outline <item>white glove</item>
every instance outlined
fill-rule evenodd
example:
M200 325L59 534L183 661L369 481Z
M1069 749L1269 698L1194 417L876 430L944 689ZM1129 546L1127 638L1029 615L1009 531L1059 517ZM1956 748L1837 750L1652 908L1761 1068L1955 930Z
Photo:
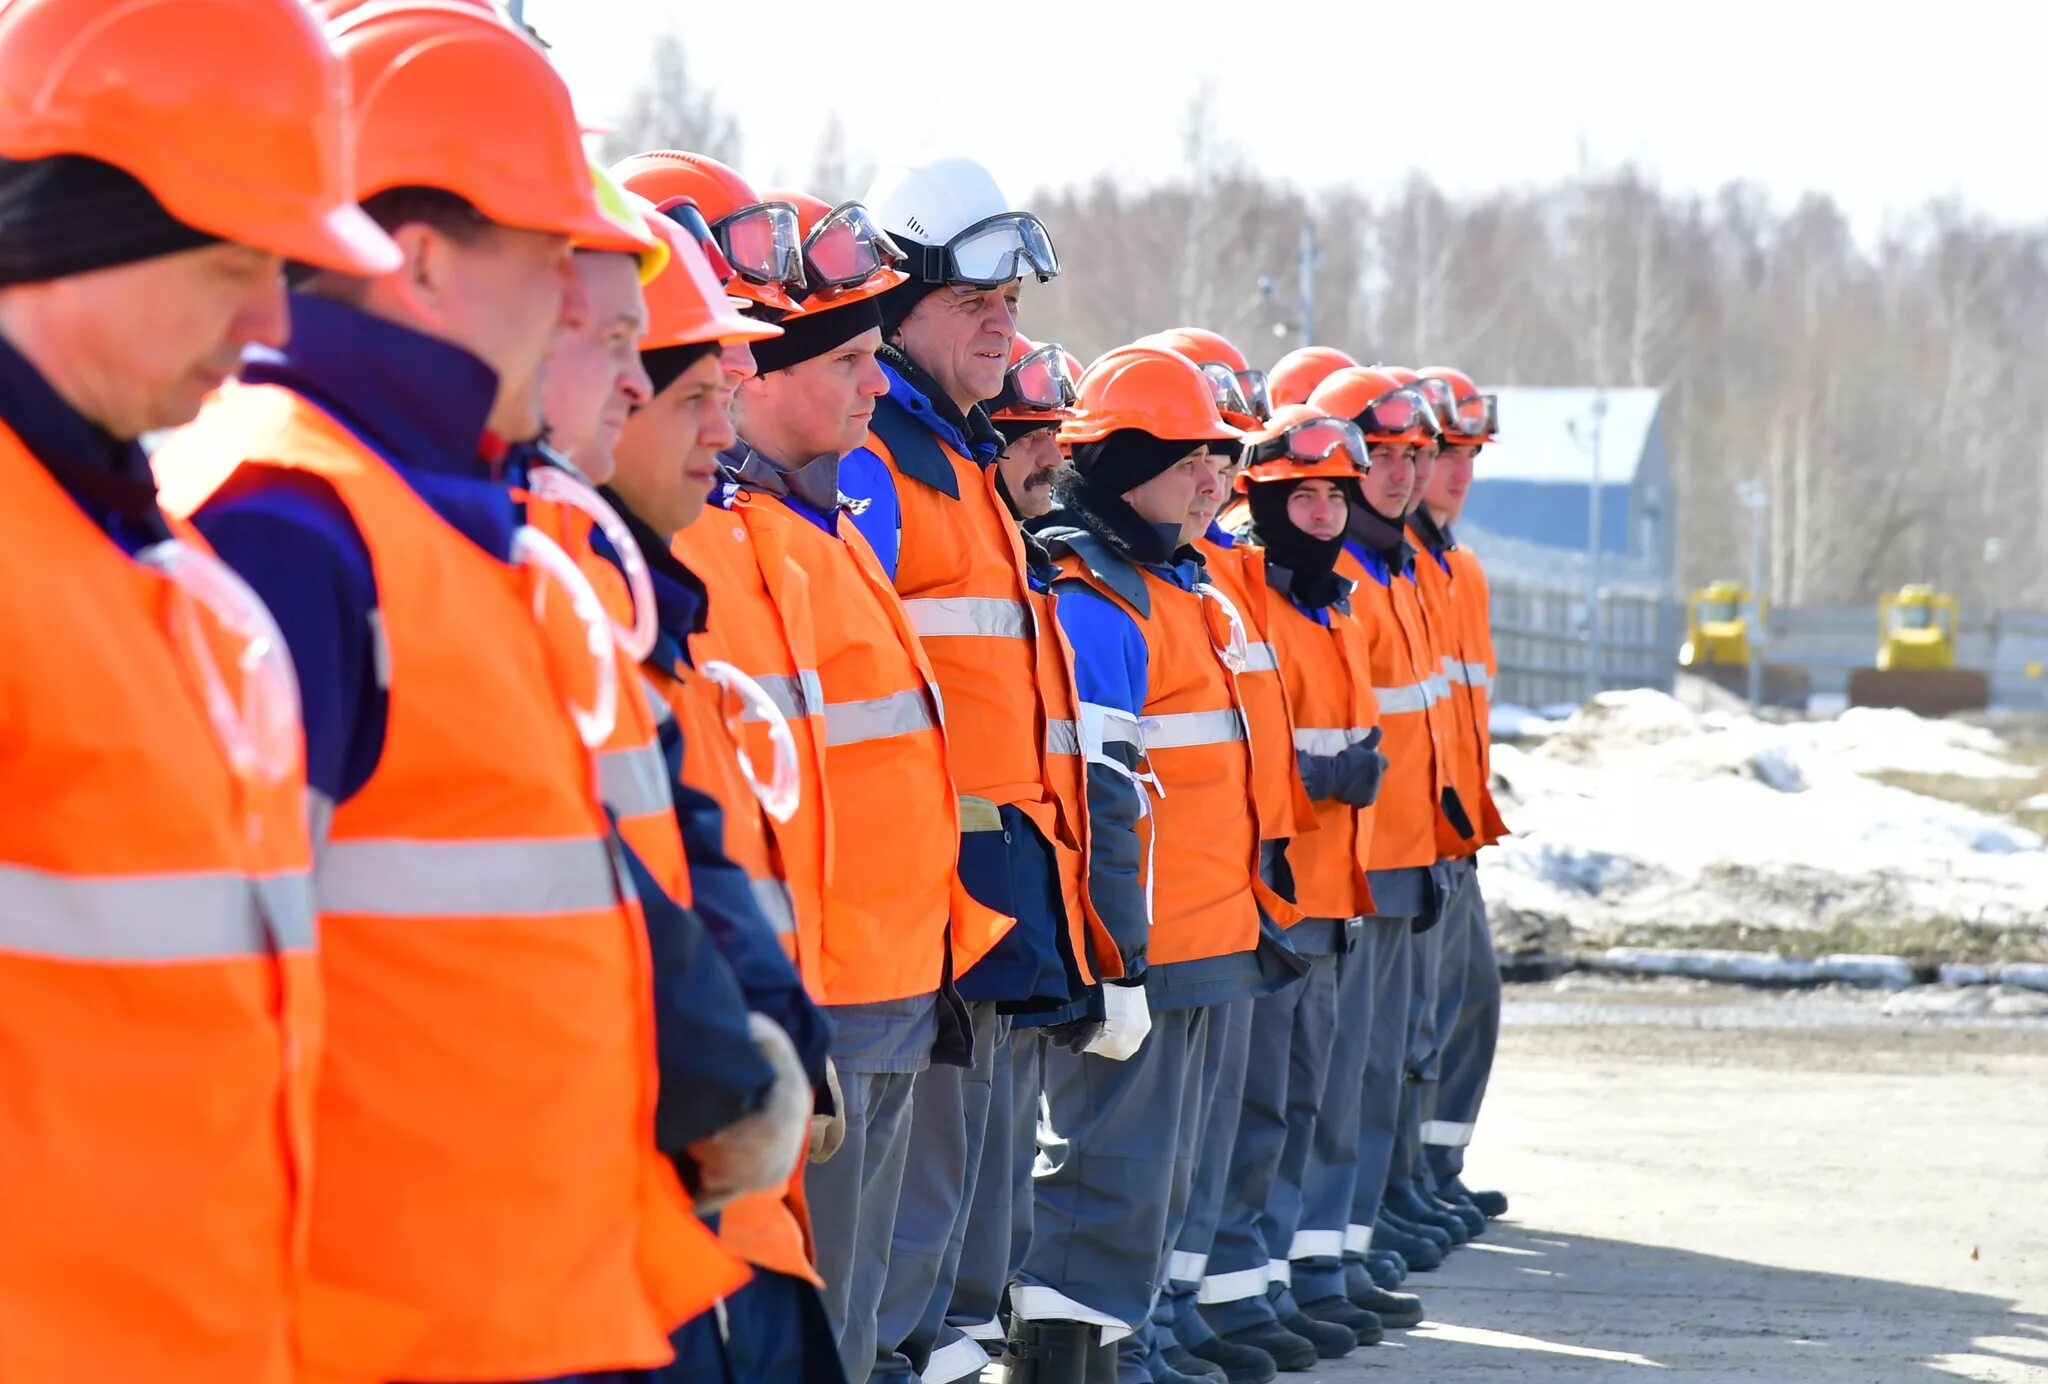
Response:
M824 1163L836 1153L843 1143L847 1127L843 1093L835 1066L828 1057L826 1068L827 1084L834 1107L833 1115L812 1114L809 1136L808 1158L811 1163Z
M1113 1061L1126 1061L1137 1052L1151 1031L1152 1024L1143 984L1125 986L1106 982L1103 987L1105 1014L1102 1031L1082 1050L1086 1053L1101 1056Z
M774 1083L763 1106L688 1148L701 1174L695 1205L699 1212L709 1214L744 1194L783 1187L798 1166L808 1143L814 1098L811 1085L792 1042L778 1024L762 1015L749 1013L748 1033L775 1073Z

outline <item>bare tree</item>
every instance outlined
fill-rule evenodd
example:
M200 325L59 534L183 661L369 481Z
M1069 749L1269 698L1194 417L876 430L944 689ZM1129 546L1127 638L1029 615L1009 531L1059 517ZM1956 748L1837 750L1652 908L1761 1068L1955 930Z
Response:
M654 37L648 67L616 129L604 139L605 160L614 161L639 151L666 148L702 153L728 163L738 163L742 153L742 138L737 122L717 105L711 93L694 79L684 41L672 31Z

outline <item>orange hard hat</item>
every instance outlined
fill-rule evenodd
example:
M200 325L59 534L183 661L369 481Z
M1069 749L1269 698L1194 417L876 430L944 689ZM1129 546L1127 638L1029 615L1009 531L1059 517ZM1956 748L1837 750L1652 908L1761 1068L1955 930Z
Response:
M1291 351L1276 363L1269 375L1271 394L1275 406L1306 402L1319 384L1335 371L1356 366L1357 362L1345 352L1328 346L1308 346Z
M1445 419L1445 441L1452 445L1480 445L1493 439L1497 431L1497 396L1481 394L1469 375L1453 367L1431 366L1418 372L1423 380L1439 380L1449 387L1453 410Z
M61 155L82 156L115 166L139 181L174 219L201 232L320 267L357 275L389 272L403 259L396 245L356 206L347 80L312 16L295 0L12 0L0 6L0 156L25 161Z
M1092 363L1079 380L1079 416L1061 425L1060 441L1075 445L1098 441L1121 429L1135 429L1161 439L1179 441L1236 441L1242 432L1224 420L1216 405L1213 388L1201 371L1177 352L1136 344L1110 351Z
M328 35L348 66L356 96L358 147L356 191L363 200L389 189L418 185L459 195L496 225L568 236L584 247L640 254L651 248L647 230L637 219L608 216L599 201L568 90L536 43L467 0L402 0L357 8L329 26Z
M1242 353L1218 333L1195 327L1175 327L1140 339L1140 344L1172 350L1190 360L1210 378L1216 391L1219 410L1228 422L1241 429L1255 429L1270 406L1264 373L1251 371Z
M666 267L643 287L649 325L638 346L643 351L714 342L723 344L764 340L783 335L783 328L745 316L740 310L744 301L730 297L692 232L636 194L626 194L653 234L665 244L669 256Z
M1310 405L1282 405L1261 428L1244 436L1244 468L1236 479L1236 489L1243 493L1251 483L1322 478L1337 480L1356 479L1370 465L1365 440L1356 423Z
M903 251L881 229L863 203L851 200L834 206L815 196L790 190L767 189L761 194L765 204L785 203L795 208L800 239L800 259L804 276L804 295L799 304L806 311L849 304L881 295L910 277L899 267L904 261Z
M627 189L641 194L663 211L685 197L694 203L712 231L735 274L727 280L728 290L760 305L783 313L797 311L793 273L801 267L801 239L794 208L785 203L769 203L734 169L708 156L676 150L655 150L634 155L613 166L611 171Z
M324 23L330 24L355 11L369 5L390 3L392 0L312 0L312 7ZM510 18L493 0L443 0L444 3L459 5L479 11L501 21Z
M1440 431L1431 402L1420 392L1379 369L1352 367L1331 373L1317 386L1308 404L1338 418L1350 419L1360 427L1367 442L1409 442L1421 444L1436 440Z

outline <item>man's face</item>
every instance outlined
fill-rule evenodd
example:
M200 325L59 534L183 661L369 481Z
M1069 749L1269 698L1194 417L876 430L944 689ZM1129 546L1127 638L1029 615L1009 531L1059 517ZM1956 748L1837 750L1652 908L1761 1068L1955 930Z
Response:
M981 289L947 286L926 295L914 307L898 331L897 343L962 411L1001 393L1016 329L1017 284L1013 282L999 289Z
M415 251L414 227L401 227L399 238L414 258L401 272L417 275L430 272L432 289L421 324L428 330L469 350L496 370L499 390L487 426L502 439L516 443L537 437L542 427L547 363L558 331L573 332L583 328L590 310L567 237L491 225L461 242L421 226L428 248Z
M1049 426L1035 429L1010 442L998 458L996 463L1008 494L1021 519L1040 517L1052 508L1052 482L1065 460L1057 444L1057 428Z
M1447 446L1439 451L1424 492L1425 504L1445 523L1455 522L1462 512L1471 484L1478 447L1467 445Z
M635 259L622 253L578 252L573 263L589 308L580 321L558 332L545 369L546 419L550 441L593 482L603 484L613 471L613 450L631 411L647 402L652 389L636 346L646 330L646 314Z
M1434 472L1440 444L1434 440L1415 447L1415 475L1413 485L1407 502L1410 513L1421 504Z
M1348 503L1341 487L1335 480L1314 478L1299 482L1289 494L1287 504L1288 521L1295 527L1311 537L1323 540L1336 539L1344 533L1348 519Z
M778 449L790 454L777 459L797 466L822 455L842 456L863 443L878 399L887 393L887 382L876 356L882 341L880 328L872 328L827 353L765 375L741 385L742 418L762 420L762 427L748 434L753 441L772 436Z
M107 432L124 440L191 421L207 395L238 371L245 346L283 347L290 333L280 257L234 244L216 244L83 274L13 288L0 295L0 326L67 402Z
M1384 517L1397 520L1406 513L1415 490L1416 474L1415 445L1407 443L1370 443L1369 448L1370 468L1360 482L1365 498L1372 509Z
M629 417L616 447L612 487L640 519L667 538L696 521L719 474L718 455L736 442L727 409L727 370L715 352L696 362Z
M1148 524L1176 526L1179 545L1185 545L1206 532L1210 521L1221 505L1224 492L1220 476L1229 463L1226 457L1205 446L1194 449L1165 471L1124 494L1124 499Z

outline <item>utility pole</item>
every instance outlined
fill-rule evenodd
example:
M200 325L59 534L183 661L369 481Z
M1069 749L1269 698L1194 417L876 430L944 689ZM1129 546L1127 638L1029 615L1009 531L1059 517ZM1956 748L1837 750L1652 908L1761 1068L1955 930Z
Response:
M1762 697L1763 648L1768 638L1763 614L1766 603L1764 589L1765 519L1768 507L1766 487L1753 478L1739 483L1736 488L1738 502L1750 512L1751 543L1749 587L1750 605L1747 650L1747 694L1750 713L1754 716L1759 714Z
M1298 302L1300 345L1305 347L1315 343L1314 325L1316 276L1321 264L1321 254L1316 237L1313 218L1304 217L1298 254L1299 296Z
M1582 434L1575 419L1568 422L1568 430L1581 448L1588 451L1590 462L1586 596L1586 639L1585 698L1589 701L1603 689L1602 668L1603 659L1600 600L1602 563L1602 520L1603 510L1601 450L1608 404L1603 391L1596 391L1590 407L1591 421L1590 435Z
M524 27L524 18L523 13L525 0L504 0L510 17L514 24Z

